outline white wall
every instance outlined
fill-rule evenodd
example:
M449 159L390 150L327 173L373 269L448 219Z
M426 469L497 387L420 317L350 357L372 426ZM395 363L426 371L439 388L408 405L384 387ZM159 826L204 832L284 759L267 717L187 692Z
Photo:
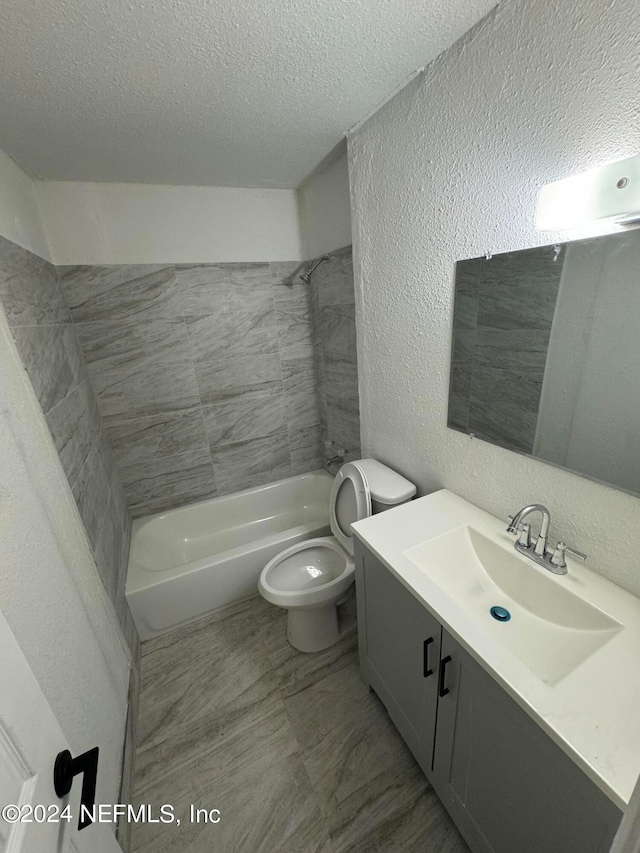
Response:
M363 449L417 480L422 494L445 486L501 518L535 499L550 506L553 532L591 556L588 565L640 595L640 574L637 557L639 499L446 428L454 268L457 259L551 243L558 235L537 233L534 223L539 186L604 162L638 153L638 82L640 71L640 6L636 0L584 0L576 4L560 0L505 0L494 13L436 61L348 139L356 271L359 372ZM564 240L586 235L566 234Z
M301 260L301 240L295 190L39 181L36 185L40 208L51 250L53 262L57 264L169 263Z
M99 745L101 749L97 801L118 802L130 659L111 604L100 581L74 501L33 389L16 351L3 310L0 306L0 503L0 607L75 753Z
M50 255L40 215L33 181L10 157L0 150L0 235L50 261Z
M351 214L348 165L346 145L341 144L334 150L334 154L328 158L315 173L306 180L298 190L302 236L303 259L311 259L351 244L352 240L351 227Z

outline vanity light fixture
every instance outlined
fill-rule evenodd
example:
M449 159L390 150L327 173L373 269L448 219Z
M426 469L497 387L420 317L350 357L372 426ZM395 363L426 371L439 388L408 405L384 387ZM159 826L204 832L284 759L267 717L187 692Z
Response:
M597 220L610 220L618 224L628 224L640 221L640 154L567 178L545 185L540 190L536 219L536 229L543 231L562 231L582 226Z

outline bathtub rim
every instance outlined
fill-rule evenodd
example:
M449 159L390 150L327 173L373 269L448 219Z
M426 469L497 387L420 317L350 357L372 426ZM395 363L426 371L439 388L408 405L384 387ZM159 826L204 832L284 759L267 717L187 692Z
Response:
M263 547L275 543L284 536L298 535L313 536L315 531L324 526L317 520L285 529L279 532L197 560L158 570L147 569L132 560L134 536L145 526L151 522L193 508L205 505L212 505L233 498L239 498L246 495L259 493L294 480L298 481L321 474L323 479L328 478L333 481L333 476L322 468L311 471L212 498L206 499L166 510L136 519L132 523L130 552L127 567L125 594L140 592L161 583L215 566L243 553L250 554ZM327 509L327 527L329 522Z

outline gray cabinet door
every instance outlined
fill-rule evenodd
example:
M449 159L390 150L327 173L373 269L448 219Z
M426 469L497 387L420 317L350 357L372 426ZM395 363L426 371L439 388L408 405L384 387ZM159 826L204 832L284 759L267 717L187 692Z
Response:
M490 676L443 630L441 658L449 658L442 687L449 692L439 699L437 733L432 781L437 792L475 853L604 853L608 851L622 813Z
M357 589L361 674L365 681L373 688L385 705L392 720L426 774L431 775L437 702L437 678L441 636L441 625L383 564L361 545L356 543L356 585Z

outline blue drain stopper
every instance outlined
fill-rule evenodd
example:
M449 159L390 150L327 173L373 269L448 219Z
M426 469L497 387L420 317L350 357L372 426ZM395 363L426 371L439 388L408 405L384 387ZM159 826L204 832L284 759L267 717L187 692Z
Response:
M505 608L500 606L494 606L490 608L490 613L495 620L502 622L507 622L511 619L511 615L509 611Z

